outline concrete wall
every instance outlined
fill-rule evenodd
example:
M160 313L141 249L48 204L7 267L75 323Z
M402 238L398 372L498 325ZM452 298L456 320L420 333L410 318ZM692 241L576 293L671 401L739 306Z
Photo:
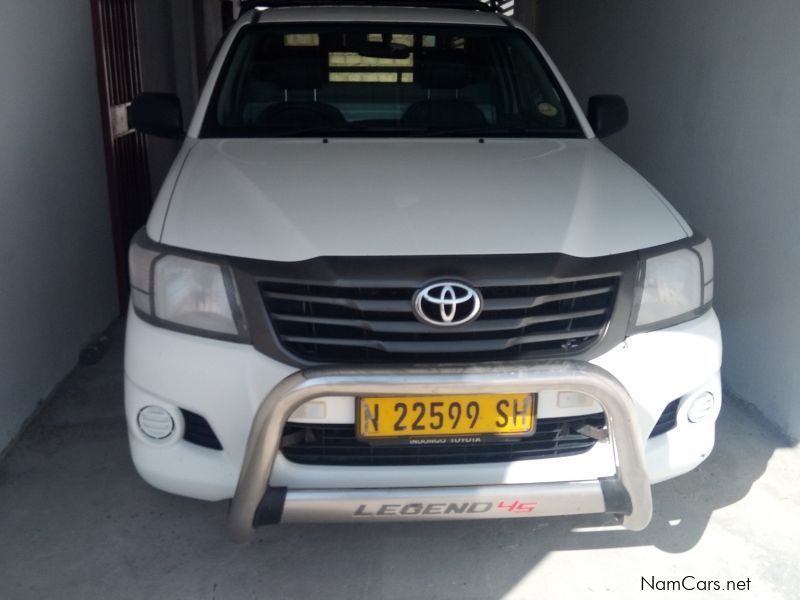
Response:
M107 326L118 312L89 4L88 0L60 0L56 2L0 2L0 206L0 451L9 443L40 402L75 365L80 348Z
M723 376L729 391L753 403L792 437L800 439L800 404L794 397L800 387L800 312L797 307L800 296L800 109L800 4L795 0L746 1L742 0L541 0L539 17L542 39L583 103L593 93L614 92L623 94L630 103L632 121L627 130L607 140L610 147L631 163L670 199L693 226L713 237L717 259L715 304L722 321L725 345Z

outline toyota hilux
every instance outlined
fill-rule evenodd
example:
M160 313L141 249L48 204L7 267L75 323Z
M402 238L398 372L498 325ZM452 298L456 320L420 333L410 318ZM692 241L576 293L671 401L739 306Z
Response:
M222 41L189 126L184 129L179 101L167 94L143 93L129 107L129 122L142 132L184 140L148 219L130 247L131 296L125 350L125 399L131 454L140 476L161 490L205 500L231 500L229 526L235 540L246 540L257 526L280 522L401 521L612 514L631 530L646 528L652 513L651 485L691 471L711 453L720 403L721 336L713 305L713 259L710 241L690 227L667 200L599 140L624 127L629 113L621 96L592 96L585 114L545 50L521 24L473 0L389 0L334 2L275 0L243 3L244 12Z

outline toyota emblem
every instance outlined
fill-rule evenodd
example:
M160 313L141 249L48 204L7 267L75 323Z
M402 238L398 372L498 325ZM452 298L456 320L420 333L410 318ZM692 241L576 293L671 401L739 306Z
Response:
M471 322L478 316L482 308L482 299L478 291L462 283L448 281L431 284L420 290L414 295L413 304L415 316L421 321L428 324L443 327L453 327Z

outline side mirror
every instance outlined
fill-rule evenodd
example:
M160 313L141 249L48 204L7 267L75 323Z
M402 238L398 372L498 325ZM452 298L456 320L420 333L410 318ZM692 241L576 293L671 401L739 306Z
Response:
M142 93L136 97L128 108L128 123L130 127L146 134L175 139L183 139L184 133L181 105L178 97L172 94L160 93Z
M615 95L595 95L589 99L587 116L590 124L598 138L605 138L623 129L628 122L629 116L629 111L626 101L621 96Z

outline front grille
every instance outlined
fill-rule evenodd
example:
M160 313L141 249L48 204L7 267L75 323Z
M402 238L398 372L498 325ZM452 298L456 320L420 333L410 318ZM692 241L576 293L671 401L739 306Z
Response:
M415 362L477 360L508 360L537 356L559 357L581 352L601 338L609 321L620 280L614 276L536 284L475 286L484 298L484 310L476 321L456 328L440 328L417 321L412 311L412 297L419 287L373 287L329 286L261 280L259 284L261 294L276 333L283 347L298 358L314 362Z
M583 416L542 419L537 421L535 434L531 437L512 441L491 442L429 446L399 446L371 445L356 439L354 425L317 425L288 423L285 427L281 451L288 460L299 464L338 466L384 466L466 464L504 462L572 455L586 452L594 446L595 440L576 432L585 424L600 428L605 425L605 416L601 413Z

